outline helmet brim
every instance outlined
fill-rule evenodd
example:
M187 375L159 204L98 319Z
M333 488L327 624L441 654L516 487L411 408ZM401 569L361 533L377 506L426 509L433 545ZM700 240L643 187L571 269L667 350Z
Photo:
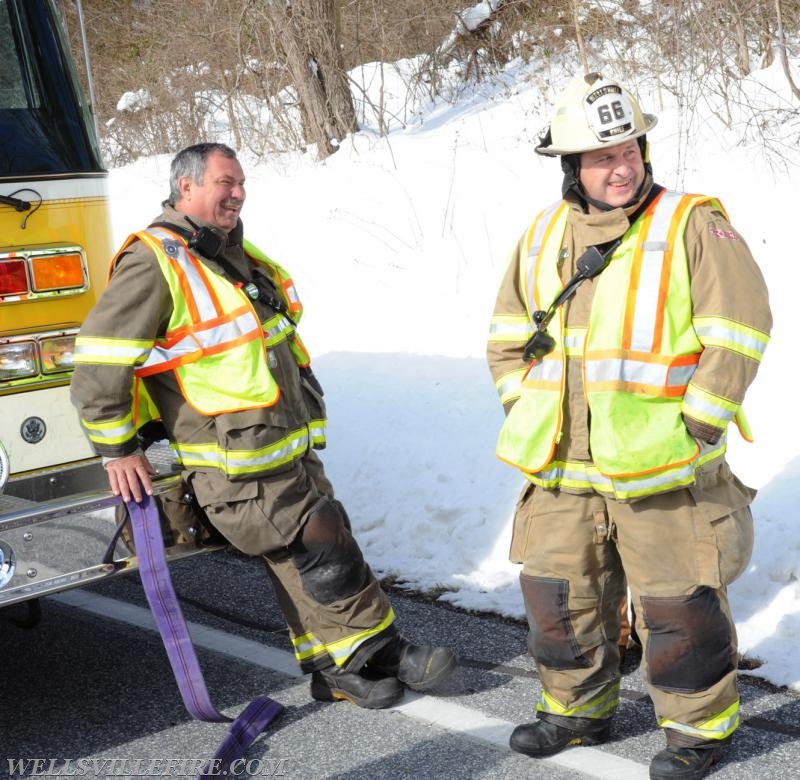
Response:
M635 139L647 133L656 125L658 120L657 116L650 114L641 114L645 124L644 128L613 142L604 142L598 141L591 145L582 145L574 148L558 147L551 144L547 145L541 143L535 147L535 152L540 155L553 157L557 156L573 154L579 154L590 151L617 146L630 140Z

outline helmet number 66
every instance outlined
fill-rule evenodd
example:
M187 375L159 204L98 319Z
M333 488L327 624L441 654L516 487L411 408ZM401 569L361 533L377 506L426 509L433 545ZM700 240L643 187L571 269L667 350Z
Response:
M625 118L626 112L620 100L613 100L610 105L602 104L597 107L598 114L601 124L609 124L615 120L619 120Z

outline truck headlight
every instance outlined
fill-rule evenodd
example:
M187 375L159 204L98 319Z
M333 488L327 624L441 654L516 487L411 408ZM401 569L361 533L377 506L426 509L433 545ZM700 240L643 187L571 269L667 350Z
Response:
M38 371L36 357L36 347L34 341L17 341L0 344L0 381L14 380L37 375Z
M42 373L47 374L71 370L74 365L73 359L75 343L75 335L70 336L42 338L39 343L42 366Z

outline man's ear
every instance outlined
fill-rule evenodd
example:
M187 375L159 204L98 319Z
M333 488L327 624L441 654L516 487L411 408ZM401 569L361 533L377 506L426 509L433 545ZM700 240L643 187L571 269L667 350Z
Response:
M178 188L181 200L190 200L191 191L194 184L193 177L185 176L178 179Z

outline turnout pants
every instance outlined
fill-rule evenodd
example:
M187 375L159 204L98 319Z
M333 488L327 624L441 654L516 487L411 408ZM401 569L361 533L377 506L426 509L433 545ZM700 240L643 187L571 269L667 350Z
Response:
M695 486L626 503L594 494L571 494L528 485L517 506L510 559L523 564L520 580L530 628L528 642L544 687L537 711L565 717L609 718L618 704L620 676L619 668L620 604L628 585L633 601L637 631L643 645L643 667L659 725L692 740L722 740L734 733L739 721L739 703L736 685L737 643L734 623L730 615L726 587L744 571L752 552L753 534L749 505L755 493L736 480L725 463L717 463L709 474L699 475Z
M352 671L359 670L370 656L397 636L392 608L354 539L345 510L333 497L333 489L316 454L310 450L305 457L292 465L291 469L267 478L238 482L229 481L219 473L192 472L186 478L211 523L240 551L263 557L280 606L287 622L296 658L305 672L336 666Z

